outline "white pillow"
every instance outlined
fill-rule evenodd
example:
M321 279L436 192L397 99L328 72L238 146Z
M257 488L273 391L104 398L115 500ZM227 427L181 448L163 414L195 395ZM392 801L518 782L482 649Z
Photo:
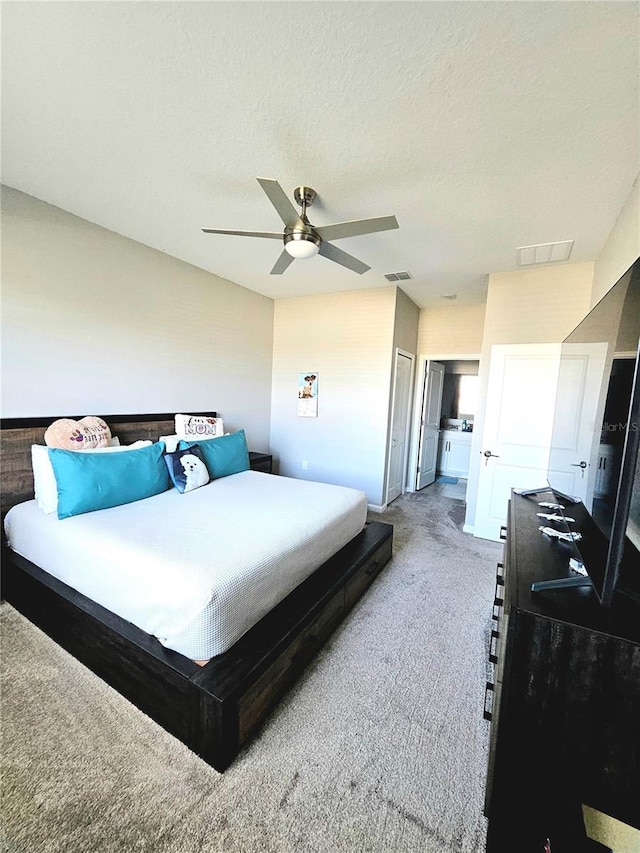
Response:
M181 440L181 436L176 435L160 436L158 441L164 442L166 447L165 448L166 453L172 453L176 451L178 442Z
M56 478L50 461L47 445L32 445L31 450L35 498L40 509L46 514L57 512L58 496ZM153 444L151 440L141 440L129 445L116 445L93 449L88 451L70 451L68 452L92 453L118 452L138 449Z

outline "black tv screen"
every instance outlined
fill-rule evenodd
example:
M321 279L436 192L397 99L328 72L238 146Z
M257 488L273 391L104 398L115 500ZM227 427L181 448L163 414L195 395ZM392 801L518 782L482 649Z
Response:
M640 262L639 258L563 342L560 355L557 394L547 476L548 483L554 491L582 502L596 524L600 537L576 541L576 548L601 603L609 606L620 583L621 569L625 571L625 578L640 589L640 452L640 378L639 371L640 335ZM564 517L570 517L570 506L565 506Z

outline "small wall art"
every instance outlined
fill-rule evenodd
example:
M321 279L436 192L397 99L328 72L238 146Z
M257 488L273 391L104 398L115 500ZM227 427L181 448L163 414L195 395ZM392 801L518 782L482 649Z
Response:
M314 372L299 373L298 388L298 417L318 417L318 374Z

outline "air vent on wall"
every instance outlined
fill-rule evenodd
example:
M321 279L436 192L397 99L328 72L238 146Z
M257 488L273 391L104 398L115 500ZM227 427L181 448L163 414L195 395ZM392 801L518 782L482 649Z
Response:
M572 250L574 240L563 241L516 248L516 259L519 266L547 263L554 263L568 260Z
M412 279L414 277L407 271L403 271L399 272L386 274L383 276L389 281L400 281Z

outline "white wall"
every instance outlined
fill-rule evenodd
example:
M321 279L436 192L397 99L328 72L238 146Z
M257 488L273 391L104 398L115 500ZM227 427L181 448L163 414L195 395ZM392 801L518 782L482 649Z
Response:
M402 300L402 316L396 329L397 287L375 289L277 300L275 305L271 445L283 475L351 486L365 491L371 504L382 504L393 345L396 339L406 340L407 330L406 303ZM297 417L297 386L299 372L313 371L318 374L318 418ZM309 464L306 470L302 468L303 459Z
M252 450L269 450L273 301L246 289L83 220L12 189L2 187L2 417L78 414L105 414L218 410L231 430L244 427Z

